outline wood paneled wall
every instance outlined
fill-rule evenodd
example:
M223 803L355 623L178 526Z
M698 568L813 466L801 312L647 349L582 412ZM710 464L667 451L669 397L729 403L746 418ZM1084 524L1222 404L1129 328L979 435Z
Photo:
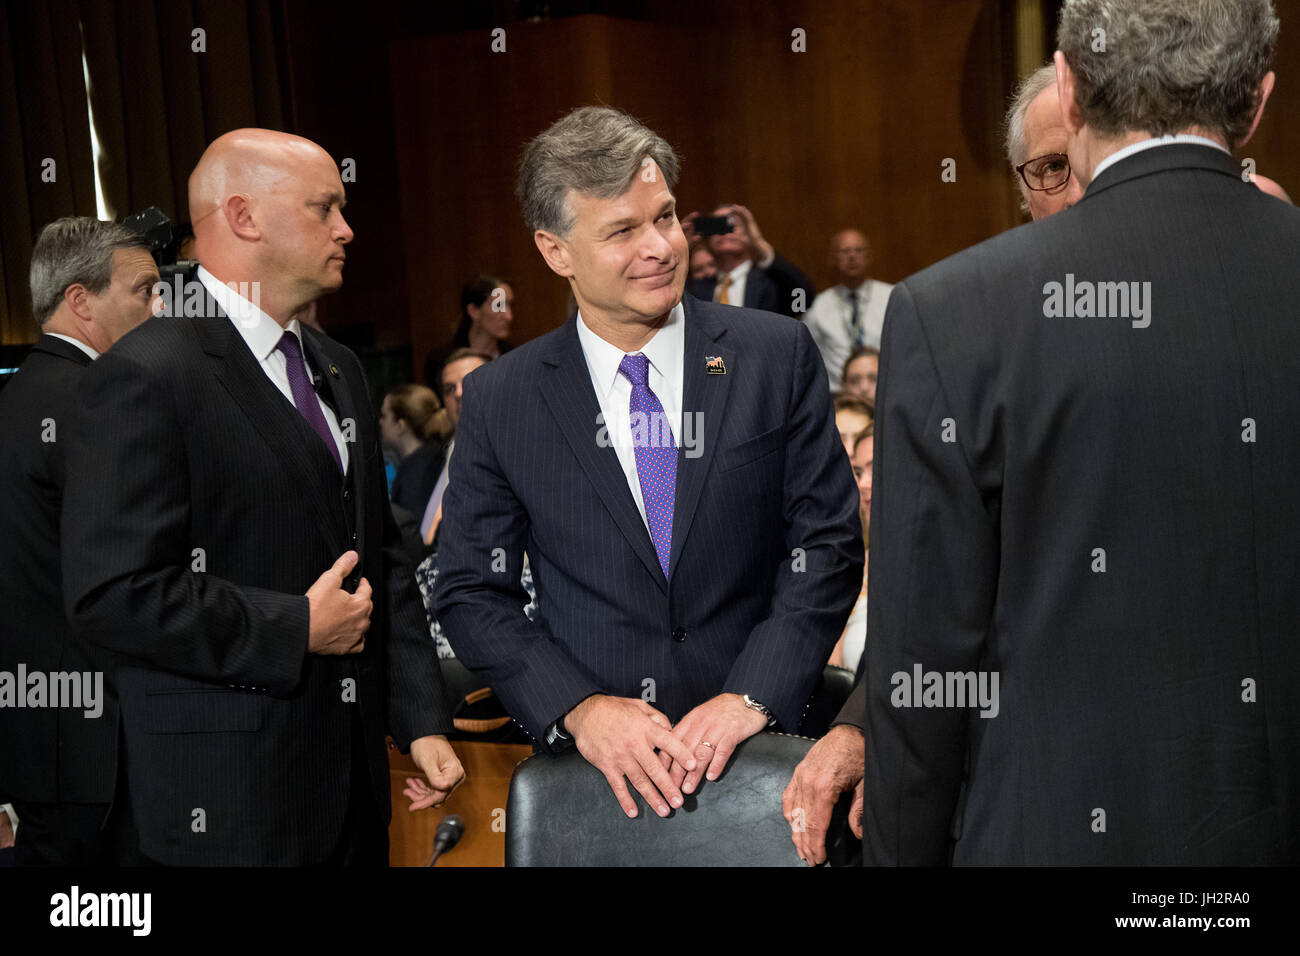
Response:
M691 3L671 3L656 23L591 16L507 26L505 53L493 53L487 30L394 42L390 54L407 269L412 280L412 340L417 357L452 333L461 282L480 271L498 270L515 282L517 342L545 332L561 321L568 290L544 265L524 225L513 192L515 165L523 142L572 107L601 102L633 113L673 143L684 160L677 192L682 213L723 201L741 201L753 211L765 235L821 285L830 284L829 236L844 225L860 224L873 240L878 277L893 281L1018 222L1012 184L1001 162L998 126L1012 72L1012 37L996 3L950 0L937 17L931 4L884 0L873 3L716 4L699 14ZM943 159L956 160L957 182L941 181ZM803 29L807 52L793 52L794 30Z

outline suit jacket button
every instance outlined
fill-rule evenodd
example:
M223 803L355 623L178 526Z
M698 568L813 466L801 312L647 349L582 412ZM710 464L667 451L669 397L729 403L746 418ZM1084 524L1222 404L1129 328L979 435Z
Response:
M343 492L343 497L345 501L350 501L352 497L352 493L350 489L345 489Z
M674 628L671 635L673 640L680 643L685 641L686 635L686 629L681 626Z

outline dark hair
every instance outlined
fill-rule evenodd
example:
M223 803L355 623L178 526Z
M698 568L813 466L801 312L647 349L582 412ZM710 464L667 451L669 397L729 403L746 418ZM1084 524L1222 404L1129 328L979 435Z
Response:
M867 424L864 428L855 435L852 444L854 454L862 442L874 435L874 415L873 420Z
M869 419L874 419L874 409L872 405L856 395L840 392L835 394L833 402L835 414L844 411L850 411L866 415Z
M858 359L868 355L878 357L880 353L877 347L866 345L855 346L846 359L841 372L841 383L847 378L848 370L851 364Z
M456 349L448 356L443 364L443 370L448 365L467 358L476 358L480 359L485 363L491 362L493 357L486 353L469 347L462 347Z
M462 286L460 301L461 319L453 342L466 341L473 320L468 311L469 306L479 307L490 298L495 288L504 285L510 285L508 280L489 274L480 274Z

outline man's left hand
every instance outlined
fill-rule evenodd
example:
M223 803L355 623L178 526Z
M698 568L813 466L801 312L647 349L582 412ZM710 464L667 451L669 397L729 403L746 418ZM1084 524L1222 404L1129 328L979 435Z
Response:
M767 727L767 718L761 713L746 706L741 695L724 693L692 709L673 729L673 735L682 740L696 758L696 769L688 773L684 766L674 761L669 768L674 783L679 785L684 794L694 792L702 775L713 781L722 773L738 744Z
M408 809L411 812L429 807L442 805L465 778L465 772L457 756L446 738L440 735L431 735L413 740L409 753L428 781L408 776L403 793L412 802Z

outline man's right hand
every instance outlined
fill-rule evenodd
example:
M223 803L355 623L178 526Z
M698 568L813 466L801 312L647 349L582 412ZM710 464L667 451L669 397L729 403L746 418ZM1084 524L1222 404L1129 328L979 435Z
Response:
M343 589L343 582L356 566L359 556L356 551L347 551L312 585L307 594L309 601L309 652L326 655L342 655L362 652L364 645L364 635L370 625L370 615L373 609L371 585L363 577L355 593L350 593Z
M683 798L680 790L673 782L656 751L661 750L692 771L696 760L684 742L673 736L671 724L666 716L639 698L624 698L598 694L587 698L572 709L564 718L565 729L573 736L576 747L589 762L602 772L627 816L636 817L637 807L626 786L625 777L661 818L668 815L671 807L682 807Z
M841 793L853 789L854 797L849 816L850 827L858 838L862 838L862 826L865 747L862 731L849 723L834 727L813 746L798 765L783 795L783 814L792 827L792 839L802 860L811 865L819 865L826 861L825 838L834 806Z

